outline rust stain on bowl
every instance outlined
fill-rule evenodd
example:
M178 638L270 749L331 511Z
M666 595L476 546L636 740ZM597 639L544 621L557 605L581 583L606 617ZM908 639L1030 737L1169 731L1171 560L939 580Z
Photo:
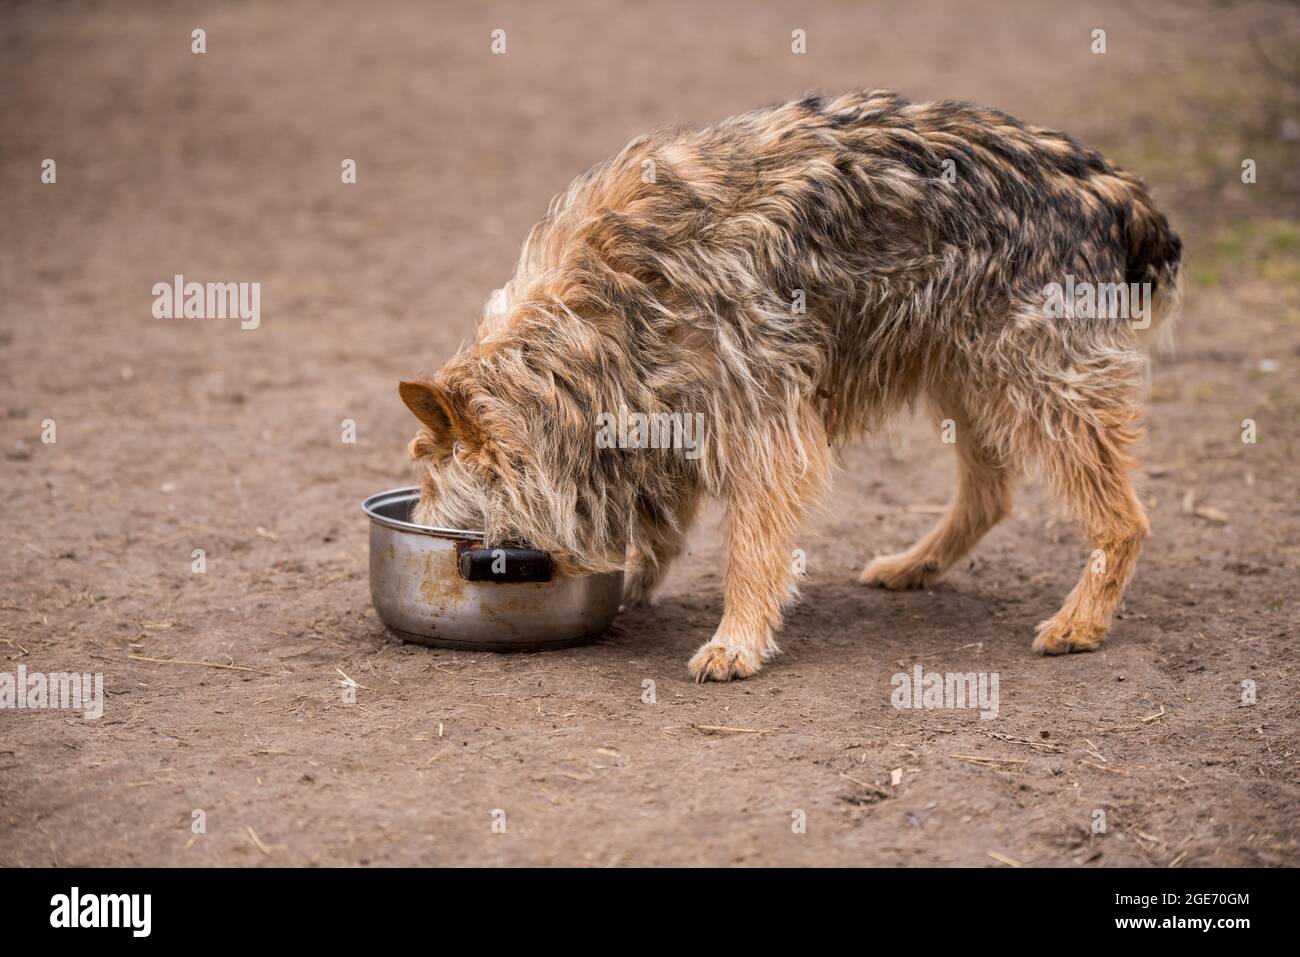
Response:
M419 591L422 599L430 605L439 605L445 611L447 604L460 602L464 599L467 582L457 573L454 553L450 553L450 560L445 556L429 554L425 556Z

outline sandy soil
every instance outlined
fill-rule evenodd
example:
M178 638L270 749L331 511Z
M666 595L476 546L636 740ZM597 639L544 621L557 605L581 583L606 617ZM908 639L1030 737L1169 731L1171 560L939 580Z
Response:
M1177 355L1155 365L1145 492L1155 530L1111 640L1100 653L1042 660L1029 650L1034 624L1054 611L1083 566L1084 549L1034 482L1020 491L1015 515L933 591L894 595L855 584L861 563L922 535L950 490L952 462L925 422L907 422L848 451L828 512L809 527L806 601L788 619L781 656L753 681L693 686L684 665L721 613L716 513L705 518L657 608L627 613L604 641L572 651L512 656L429 650L395 641L369 608L363 496L408 481L404 450L414 424L395 396L398 377L435 369L469 334L486 295L507 276L525 231L572 176L649 126L706 121L813 89L890 86L916 98L955 96L989 103L1137 159L1196 256L1228 257L1222 231L1264 220L1295 228L1297 90L1273 75L1247 41L1253 27L1281 64L1300 27L1285 7L1236 5L1209 15L1174 5L953 3L583 4L301 6L20 6L0 19L0 464L5 504L0 539L0 669L102 671L109 698L98 722L55 711L0 711L0 865L679 864L1235 865L1300 863L1300 786L1296 758L1300 309L1289 242L1229 259L1190 291ZM152 285L179 273L199 281L260 281L262 327L152 319ZM1001 713L894 709L890 677L917 664L938 671L998 672ZM1239 183L1241 157L1260 157L1259 184ZM340 671L360 683L356 705L343 703ZM490 55L490 30L507 29L507 55ZM358 161L358 183L340 184L342 159ZM1107 54L1089 51L1092 29L1107 29ZM189 52L193 28L207 30L207 54ZM794 28L807 30L808 54L789 52ZM40 183L43 158L57 160L57 184ZM709 733L698 725L761 729L765 734ZM1258 442L1240 441L1244 418L1257 422ZM357 443L340 441L342 420L356 421ZM207 572L191 573L193 550L206 550ZM41 443L44 419L56 420L57 442ZM1245 680L1256 682L1257 704L1241 704Z

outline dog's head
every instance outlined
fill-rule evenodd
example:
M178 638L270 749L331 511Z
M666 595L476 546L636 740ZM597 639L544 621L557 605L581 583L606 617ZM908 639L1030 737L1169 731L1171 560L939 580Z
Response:
M471 416L469 405L445 386L427 377L399 383L399 393L404 403L423 426L409 445L409 454L418 465L421 490L419 500L412 513L412 520L420 524L454 529L481 530L490 525L501 527L503 516L490 515L497 478L487 458L490 454L482 428Z
M573 411L567 416L558 411L553 389L520 387L529 377L511 375L508 388L496 382L479 356L457 357L434 377L401 382L399 396L423 426L408 447L420 475L420 496L410 518L418 524L483 532L489 544L526 543L549 552L563 574L609 571L622 567L630 514L630 483L614 481L608 471L617 459L593 460L594 439L586 417Z

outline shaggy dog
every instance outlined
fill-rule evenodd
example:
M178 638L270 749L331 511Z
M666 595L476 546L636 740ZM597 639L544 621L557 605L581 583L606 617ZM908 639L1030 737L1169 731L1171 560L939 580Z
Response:
M1013 483L1033 464L1079 521L1093 551L1082 576L1057 613L1039 625L1033 647L1044 654L1093 649L1104 638L1149 526L1130 479L1140 429L1147 340L1176 304L1180 242L1140 181L1063 133L1024 124L1004 113L956 102L915 103L877 91L804 99L728 119L701 131L675 130L645 135L575 181L531 231L511 280L490 300L473 341L432 377L401 383L400 396L425 427L410 445L423 481L416 522L485 530L488 542L525 541L552 553L561 572L573 574L628 568L627 602L648 601L675 556L705 494L726 503L725 609L715 634L688 663L697 681L750 676L777 650L774 636L796 587L791 551L804 516L827 492L833 450L919 398L940 418L959 461L959 484L949 512L915 547L868 563L862 581L892 589L924 587L969 551L1009 510ZM667 422L702 413L703 435L692 453L680 447L680 429L612 448L596 438L608 416ZM1130 293L1147 304L1141 322L1113 307Z

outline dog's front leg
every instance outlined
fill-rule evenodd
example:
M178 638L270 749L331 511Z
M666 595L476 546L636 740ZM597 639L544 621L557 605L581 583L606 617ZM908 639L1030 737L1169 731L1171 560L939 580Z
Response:
M803 419L802 447L772 442L766 449L775 459L746 470L731 481L727 496L727 560L723 617L712 639L700 648L689 662L689 672L698 682L753 676L778 650L774 636L781 623L783 607L795 598L794 540L808 507L824 492L829 468L826 442L818 420L810 411Z
M792 581L791 557L792 545L791 531L776 510L748 490L736 490L730 495L727 508L727 560L723 617L712 639L700 648L689 663L690 674L699 682L710 680L722 681L750 676L759 670L764 662L778 651L773 634L780 624L782 604L790 597Z

